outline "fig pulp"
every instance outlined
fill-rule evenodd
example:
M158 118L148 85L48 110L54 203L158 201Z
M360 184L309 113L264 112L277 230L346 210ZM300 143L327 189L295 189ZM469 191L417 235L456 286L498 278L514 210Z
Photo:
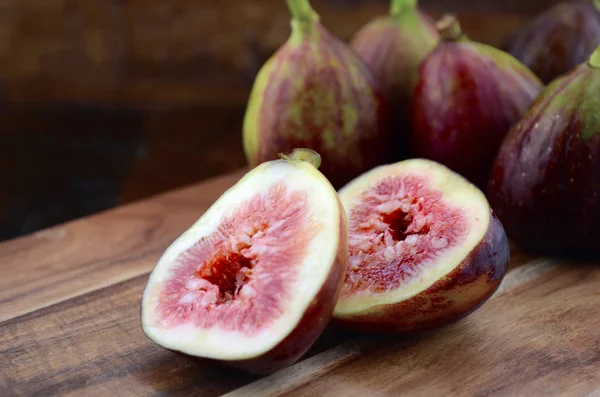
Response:
M505 226L508 235L525 250L551 256L600 259L600 48L588 60L566 75L557 79L544 89L520 122L511 130L500 149L491 175L488 192L490 202Z
M202 216L165 251L152 271L142 297L142 324L145 334L160 346L192 356L220 361L255 374L270 373L289 365L299 359L312 345L330 320L344 277L347 259L347 220L337 193L329 182L317 169L320 159L317 153L305 150L297 150L281 159L263 163L252 170L218 199Z
M418 68L422 60L435 46L440 38L435 26L435 21L419 9L416 0L392 0L389 15L379 17L369 22L356 33L351 41L351 45L373 72L387 93L394 116L395 146L398 150L395 154L396 158L409 154L410 110L410 98L418 77Z
M424 60L419 69L419 81L413 95L413 123L411 140L415 157L424 157L441 163L464 176L479 187L485 189L492 164L502 141L512 125L517 122L541 89L541 82L531 71L508 54L485 44L472 41L463 34L459 23L453 15L446 15L437 22L442 41Z
M349 260L343 288L334 312L334 318L337 323L359 330L377 332L398 332L417 331L446 325L466 316L482 305L497 289L506 273L510 254L507 238L501 223L491 209L483 193L463 177L438 163L422 159L412 159L378 167L352 181L340 190L339 194L347 214L349 233Z
M598 9L598 0L572 0L555 4L544 11L515 31L505 46L506 50L527 66L547 85L554 79L568 72L587 60L596 47L600 44L600 13Z
M323 158L322 172L337 189L357 175L377 165L387 162L392 153L391 136L391 117L387 100L372 74L356 53L326 30L307 0L286 0L293 14L292 33L288 40L267 62L261 69L254 84L245 117L243 134L246 157L251 167L276 157L279 152L288 152L295 147L305 147L317 151Z

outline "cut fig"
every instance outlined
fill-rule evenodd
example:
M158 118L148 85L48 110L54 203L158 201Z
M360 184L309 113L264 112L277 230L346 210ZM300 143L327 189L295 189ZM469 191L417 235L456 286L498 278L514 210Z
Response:
M343 288L334 312L335 322L357 330L373 332L401 332L416 331L438 327L461 319L482 305L497 289L506 273L510 254L508 241L501 223L491 209L483 193L463 177L439 163L422 159L411 159L392 164L378 167L352 181L340 190L339 194L347 214L349 233L349 250L348 267Z
M313 151L295 150L291 156L263 163L252 170L224 194L184 233L166 250L152 271L142 299L142 323L145 334L160 346L192 356L221 361L252 373L264 374L276 371L298 360L313 344L329 322L343 282L347 258L347 229L346 216L336 191L317 168L321 158Z

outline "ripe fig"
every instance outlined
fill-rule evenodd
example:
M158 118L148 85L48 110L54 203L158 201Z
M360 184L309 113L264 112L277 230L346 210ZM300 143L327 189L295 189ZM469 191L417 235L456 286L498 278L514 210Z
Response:
M155 343L165 348L191 356L219 361L255 374L268 374L289 365L299 359L310 347L322 332L330 319L342 285L347 261L347 221L337 193L325 177L315 168L321 160L317 153L303 149L294 151L291 156L263 163L252 170L218 199L201 217L166 250L153 269L143 294L141 315L144 333Z
M278 152L288 152L295 147L305 147L317 151L323 158L322 172L337 189L357 175L377 165L387 162L392 153L391 136L391 117L388 101L373 75L360 58L350 47L327 31L307 0L286 0L293 16L291 37L262 67L253 86L244 121L243 139L246 156L251 167L276 157Z
M516 123L542 88L540 81L532 72L507 53L487 45L470 40L463 34L459 23L453 15L446 15L438 21L437 27L441 35L441 42L425 59L420 66L418 83L413 96L413 117L412 144L415 157L424 157L441 163L464 176L480 188L485 189L492 164L500 144L512 125Z
M373 72L386 91L391 106L394 110L394 126L397 152L396 159L409 154L410 110L410 98L418 77L418 68L422 60L436 45L440 38L433 19L419 9L416 0L391 0L390 11L388 15L379 17L369 22L356 33L351 41L351 45Z
M558 78L547 87L534 102L521 121L517 123L507 136L500 149L493 168L488 189L488 196L492 206L505 226L508 236L526 251L552 256L582 259L600 259L600 118L599 114L600 98L600 46L590 58L568 74Z
M513 33L504 48L527 66L547 85L554 79L570 71L586 60L600 43L600 2L596 0L570 0L570 1L558 3L546 9Z
M510 254L509 246L502 224L490 208L484 194L464 178L441 164L426 159L411 159L378 167L353 180L338 192L347 213L349 233L349 257L344 286L334 312L335 322L357 330L376 332L411 332L434 328L452 323L468 315L481 306L497 289L506 273Z

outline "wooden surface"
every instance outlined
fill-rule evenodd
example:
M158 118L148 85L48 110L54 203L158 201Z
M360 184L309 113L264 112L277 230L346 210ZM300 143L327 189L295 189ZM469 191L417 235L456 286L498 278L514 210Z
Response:
M241 142L241 127L248 95L257 71L267 58L287 39L290 32L290 16L283 0L173 0L129 0L104 2L61 0L6 0L0 3L0 241L146 197L234 170L245 165ZM473 39L499 46L511 31L544 5L544 0L509 1L429 0L422 4L435 17L446 11L458 11L464 29ZM331 33L346 41L369 19L387 12L389 0L312 0Z
M567 263L524 255L514 246L509 272L497 293L480 309L455 325L409 338L360 335L329 327L305 358L288 368L267 377L249 376L228 368L191 360L167 351L151 343L142 333L140 322L140 299L149 272L164 249L202 214L215 199L243 175L242 171L1 244L0 245L0 396L107 396L215 396L228 393L235 396L304 396L325 395L358 396L403 395L426 396L590 396L600 394L600 265Z

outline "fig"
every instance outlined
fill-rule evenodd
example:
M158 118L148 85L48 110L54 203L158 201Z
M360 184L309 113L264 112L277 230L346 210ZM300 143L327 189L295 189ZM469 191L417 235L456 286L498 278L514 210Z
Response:
M521 120L511 130L502 145L494 164L488 188L488 199L506 228L507 235L525 251L551 256L578 259L600 259L600 118L599 114L600 74L600 46L589 59L566 75L558 78L545 88Z
M194 224L170 245L159 259L151 273L143 294L141 309L142 327L146 336L159 346L199 359L213 360L255 374L272 373L295 362L310 348L329 322L343 282L348 254L347 220L341 202L334 188L317 168L321 158L313 151L301 149L279 159L263 163L253 169L219 198Z
M343 288L334 311L333 322L355 330L380 333L413 332L436 328L453 323L473 312L486 302L499 286L506 273L510 255L509 244L501 222L491 209L482 191L463 177L437 162L415 158L377 167L355 179L338 192L346 211L349 232L349 259Z
M586 60L600 43L600 15L599 8L600 2L596 0L573 0L565 2L560 2L544 10L512 34L503 48L527 66L546 84L558 77L570 71Z
M417 81L419 65L424 58L436 45L440 38L433 19L419 9L417 0L391 0L389 14L375 18L360 29L351 40L351 45L375 75L390 100L390 105L393 110L396 152L394 157L399 159L410 154L409 146L410 100L412 92Z
M441 36L440 43L423 61L419 70L419 80L412 97L413 123L411 137L414 157L423 157L443 164L464 176L481 189L485 189L491 168L499 146L513 124L517 122L540 91L543 85L532 72L509 54L485 44L470 40L462 31L459 22L454 15L446 14L438 21L437 26Z
M293 17L291 24L292 32L285 44L274 53L260 70L254 83L244 119L243 134L243 144L248 164L252 167L276 157L279 152L288 152L295 147L304 147L317 151L324 161L320 170L337 189L354 177L375 166L387 162L392 154L391 114L387 98L371 72L356 53L345 43L333 35L321 24L319 15L312 9L308 0L286 0Z

